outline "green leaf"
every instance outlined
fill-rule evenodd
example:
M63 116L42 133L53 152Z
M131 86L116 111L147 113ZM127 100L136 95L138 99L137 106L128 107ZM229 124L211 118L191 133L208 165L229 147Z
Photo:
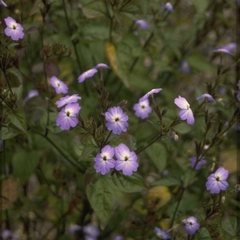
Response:
M234 236L237 234L237 228L238 230L237 222L237 218L235 217L226 216L222 219L221 224L221 226L229 235Z
M10 139L16 136L21 133L22 132L20 132L13 128L9 127L1 127L0 132L1 139L4 140Z
M191 0L192 4L195 6L197 13L202 14L206 11L207 5L208 7L209 1L207 0Z
M9 73L14 74L12 75L16 76L20 83L24 82L22 80L22 74L21 73L17 68L13 67L14 68L10 68L6 71Z
M162 144L158 143L154 143L154 144L149 147L148 147L146 151L150 158L153 162L156 167L157 167L158 171L162 171L166 167L167 161L167 152L165 148Z
M8 116L9 119L11 123L19 129L24 132L26 132L27 126L25 116L23 110L19 108L18 108L13 111L15 112L10 112Z
M181 178L181 179L183 182L183 186L186 187L187 187L190 181L195 177L196 173L196 171L194 171L191 169L189 169Z
M170 186L177 186L181 184L181 181L178 179L171 177L167 177L169 178L163 178L156 181L155 181L153 185L155 186L155 185Z
M191 126L184 122L183 122L179 124L175 126L174 127L174 131L175 129L178 133L183 134L190 132L192 130Z
M18 87L13 87L12 89L13 93L15 93L17 97L18 102L21 98L22 100L22 95L23 87L21 83Z
M146 15L149 7L149 1L144 0L140 0L140 5L144 15Z
M37 151L31 151L23 150L14 154L12 161L13 169L13 175L21 180L22 183L25 183L29 178L35 170L38 165L40 159L39 154Z
M189 65L197 70L201 71L202 72L209 72L214 73L216 71L215 67L214 67L208 62L206 58L198 54L196 54L189 56L187 59L187 60L189 63Z
M114 176L108 175L108 180L110 185L116 190L124 192L138 192L143 190L147 187L145 185L142 177L136 173L132 174L134 175L129 176L121 175L119 178L116 174L112 175Z
M87 196L91 205L95 212L103 223L107 223L111 216L117 199L116 190L113 189L109 183L108 177L106 175L104 176L100 176L98 180L95 184L88 185L88 186L86 190Z
M197 231L196 235L198 240L212 240L211 236L209 232L206 228L201 228Z

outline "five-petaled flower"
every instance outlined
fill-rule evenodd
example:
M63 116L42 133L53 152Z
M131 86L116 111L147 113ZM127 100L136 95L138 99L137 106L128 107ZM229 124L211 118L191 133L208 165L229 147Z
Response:
M157 236L161 239L168 240L172 239L171 238L171 234L165 230L161 230L160 228L156 227L154 228L154 232L156 235Z
M128 123L128 117L126 113L124 113L120 106L117 107L109 108L107 112L105 114L106 122L107 120L106 126L108 130L113 131L114 134L120 135L122 133L120 132L125 132L127 131Z
M160 93L158 92L162 91L162 88L156 88L158 89L153 89L146 94L138 100L140 101L138 102L144 101L149 98L149 96L155 93Z
M57 94L64 93L62 94L66 94L68 91L68 87L63 81L59 80L56 76L52 76L50 79L50 84L54 87Z
M133 108L135 112L135 115L140 118L143 119L149 118L148 117L150 113L151 113L152 109L149 105L149 100L147 99L143 101L141 101L138 103L134 104Z
M4 19L5 22L7 26L4 31L6 35L11 37L12 39L13 40L18 41L18 40L23 38L24 34L23 31L23 27L12 18L10 17L8 17Z
M124 175L132 175L133 173L133 172L137 171L137 169L139 165L137 161L137 156L135 153L135 152L129 150L129 148L124 144L122 143L118 145L120 146L115 147L115 155L117 159L115 166L115 169L119 171L122 170Z
M55 104L58 106L56 107L61 107L68 104L72 103L76 103L79 99L81 99L80 95L79 97L78 94L74 94L70 96L68 95L59 99Z
M59 113L59 115L57 119L56 120L56 125L61 127L60 128L63 130L69 130L71 126L72 127L75 127L78 123L79 122L77 116L81 108L78 103L73 103L66 105Z
M103 175L104 175L109 172L110 172L110 169L115 167L115 162L117 162L113 159L114 153L114 148L108 145L106 145L101 151L101 153L98 153L96 157L94 159L95 162L94 167L97 173L99 172Z
M184 226L184 229L187 234L191 235L195 234L195 233L200 227L199 223L198 223L196 218L192 216L188 218L183 220L182 222Z
M208 190L213 194L218 194L221 190L225 191L228 186L228 182L226 180L228 177L229 172L223 167L221 167L217 169L215 173L213 173L208 177L208 181L206 182L206 186L207 190Z
M177 97L179 98L175 98L174 103L181 109L179 113L180 118L183 120L187 120L187 123L190 124L194 124L195 121L192 110L191 111L190 105L185 98L184 98L180 96Z

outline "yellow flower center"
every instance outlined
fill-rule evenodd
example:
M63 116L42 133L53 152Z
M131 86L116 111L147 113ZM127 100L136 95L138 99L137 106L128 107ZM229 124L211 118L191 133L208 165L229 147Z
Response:
M128 159L128 157L126 155L124 158L124 161L127 161Z
M16 30L16 25L14 25L12 26L13 30Z
M68 111L67 110L66 114L69 118L70 115L70 112Z

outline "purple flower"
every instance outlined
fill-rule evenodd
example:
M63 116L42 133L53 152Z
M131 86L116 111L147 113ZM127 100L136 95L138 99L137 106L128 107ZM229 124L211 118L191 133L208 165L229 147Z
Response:
M4 5L2 6L7 7L7 4L2 0L0 0L0 5Z
M1 234L2 239L5 240L10 239L8 238L12 237L12 231L8 230L9 229L4 229Z
M108 145L106 145L101 151L101 153L97 154L97 155L94 159L95 163L94 168L95 168L97 173L100 172L101 172L102 175L104 175L109 172L110 172L110 169L115 167L115 162L117 162L113 159L114 153L114 148L113 148Z
M81 99L80 95L79 97L78 94L74 94L70 96L68 95L59 99L55 104L58 106L56 107L61 107L67 104L74 103L75 103L80 99Z
M106 122L107 120L106 126L109 131L113 131L114 134L116 134L120 135L122 131L125 132L127 131L128 123L128 117L126 113L124 113L122 109L118 106L118 107L109 108L107 112L105 114Z
M112 239L110 240L124 240L124 237L122 235L116 234L110 238Z
M208 177L208 181L206 183L206 187L208 191L209 189L212 194L217 194L222 190L226 190L226 189L228 186L228 182L226 180L228 177L229 172L225 168L221 167L217 169L215 173L213 173Z
M227 44L226 44L222 46L218 49L212 50L212 52L216 52L225 53L232 55L234 55L233 52L236 48L237 44L236 46L236 43L229 43Z
M115 147L115 155L117 159L115 166L115 169L119 171L122 170L124 175L132 175L134 171L137 171L138 166L139 166L137 162L137 156L135 153L135 152L129 150L129 149L126 145L121 143L119 146Z
M36 90L30 90L27 96L24 100L24 102L27 102L29 99L39 95L39 92Z
M78 80L80 83L85 81L86 78L88 78L92 77L96 74L98 70L95 68L91 68L93 69L88 70L81 74L78 78Z
M59 114L58 118L56 120L56 125L61 127L60 128L63 130L69 130L71 126L72 127L75 127L78 123L78 119L76 115L77 115L81 108L78 103L71 103L73 104L69 104L64 107Z
M166 239L171 239L171 237L170 233L165 230L161 230L160 228L156 227L154 228L154 232L156 235L157 236L161 239L168 240Z
M161 8L164 9L165 9L171 12L175 11L173 9L173 8L172 4L168 2Z
M140 118L143 119L149 118L148 117L150 113L151 113L152 109L149 105L149 100L147 99L145 100L140 102L134 105L133 108L135 112L135 115Z
M85 235L84 240L97 240L97 238L90 235Z
M83 227L83 232L87 235L93 237L98 237L100 233L99 228L96 226L90 223L89 224Z
M16 40L22 39L24 35L23 31L23 27L12 18L10 17L8 17L4 19L5 22L7 26L4 31L6 35L11 37L12 39L13 40L18 41Z
M147 22L145 20L141 19L140 20L136 20L135 23L136 24L142 29L147 29L149 26Z
M94 67L98 69L99 68L103 68L110 69L110 68L107 64L101 63L98 64Z
M195 234L195 232L199 229L200 225L198 223L196 218L192 216L188 218L183 220L182 222L184 225L184 229L187 234L191 235Z
M195 168L197 170L201 169L201 167L207 163L207 161L203 159L201 159L197 164ZM190 165L192 169L195 165L197 157L195 156L193 156L190 160L191 161L191 165ZM201 155L200 156L201 158Z
M162 88L156 88L158 89L153 89L146 94L141 98L140 97L139 102L144 101L149 98L149 96L155 93L160 93L158 92L162 91Z
M57 78L58 77L52 76L50 79L50 83L55 89L57 94L64 93L62 94L66 94L68 91L68 86L62 81Z
M182 73L187 74L191 73L191 69L188 62L185 60L183 60L181 64L180 69L179 69Z
M74 232L80 231L82 227L80 225L74 224L70 224L69 229L69 233L70 235L74 235L76 233Z
M209 94L206 93L202 95L199 97L195 99L198 100L203 100L207 98L209 102L210 101L214 101L215 102L214 98Z
M191 111L190 105L185 98L184 98L179 95L178 98L175 98L174 102L181 110L180 109L179 115L182 120L187 120L187 123L190 124L194 124L195 121L192 110Z

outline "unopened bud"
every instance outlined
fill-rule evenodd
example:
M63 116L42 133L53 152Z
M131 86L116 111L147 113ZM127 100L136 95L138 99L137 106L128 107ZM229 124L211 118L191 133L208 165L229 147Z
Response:
M235 192L237 195L240 191L240 184L236 184L235 187Z

